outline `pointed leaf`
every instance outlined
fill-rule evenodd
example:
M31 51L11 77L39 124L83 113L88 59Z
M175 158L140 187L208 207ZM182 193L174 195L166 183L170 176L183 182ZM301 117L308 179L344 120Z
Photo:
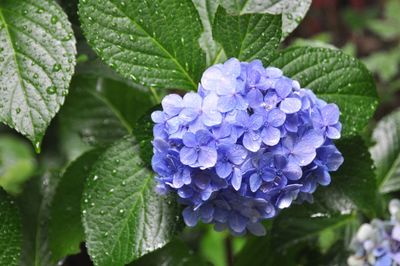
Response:
M213 36L222 46L227 57L234 57L244 61L250 61L254 59L268 58L274 53L280 42L281 36L281 16L277 15L277 16L266 14L252 14L237 16L231 16L221 7L219 7L215 16L215 20L213 28Z
M165 88L176 88L190 90L197 89L197 85L205 65L205 56L198 41L202 32L202 25L193 3L185 0L169 0L165 1L157 0L149 2L145 1L88 0L81 0L79 10L83 29L86 37L91 45L99 55L111 66L122 75L146 86Z
M122 266L166 244L174 234L179 226L179 211L175 200L166 198L156 194L154 190L154 178L152 173L143 167L143 163L139 156L139 148L132 136L117 142L107 150L93 166L90 176L95 177L87 180L82 203L84 229L86 237L86 244L90 255L95 264L99 266Z
M59 122L61 139L61 146L63 151L70 161L76 158L93 147L105 147L132 131L132 127L138 118L148 110L152 105L151 99L149 94L143 91L136 90L123 83L104 78L88 77L80 75L72 80L71 89L71 93L67 100L65 105L60 114L60 118Z
M84 236L83 227L81 221L81 201L84 183L89 176L92 164L97 160L102 150L91 150L81 156L70 164L62 175L57 186L50 210L49 235L49 243L53 261L57 261L62 259L68 255L74 254L80 252L80 243L84 241Z
M291 33L299 24L302 20L306 14L311 5L312 0L295 0L297 1L289 0L221 0L221 4L230 12L228 13L237 14L264 13L275 14L282 14L282 27L283 37L285 37Z
M0 100L0 120L29 138L35 146L36 150L40 151L40 144L46 129L64 101L75 64L75 39L66 15L54 1L40 0L5 0L0 2L0 82L2 89Z
M365 127L375 111L378 101L376 89L372 75L361 62L337 50L321 48L294 47L296 48L290 48L276 55L272 61L265 60L264 64L281 68L284 72L284 74L299 81L302 87L311 89L321 98L329 102L335 103L339 106L341 113L341 121L343 125L342 136L349 136L358 134Z

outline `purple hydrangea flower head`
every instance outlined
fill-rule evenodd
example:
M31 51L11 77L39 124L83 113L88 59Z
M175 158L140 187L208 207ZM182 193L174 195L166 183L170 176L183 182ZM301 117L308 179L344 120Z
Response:
M361 225L351 243L351 247L354 252L348 259L348 264L351 266L365 265L380 266L391 266L400 264L400 200L394 199L389 204L389 210L391 214L391 220L382 220L376 219L368 223Z
M340 112L337 106L319 99L311 90L302 88L299 82L283 75L283 71L272 66L265 68L260 60L256 60L248 63L232 58L223 63L212 66L204 72L197 93L191 92L183 96L172 94L165 97L161 102L162 110L153 112L154 133L152 166L156 174L157 188L158 193L176 193L181 204L185 205L183 215L185 223L189 226L195 226L199 221L214 224L217 231L227 229L234 235L241 235L247 232L257 235L266 234L261 222L277 215L281 209L289 207L293 202L312 201L312 194L319 185L326 186L331 182L330 172L337 170L343 162L343 157L332 141L340 137L341 125L339 121Z

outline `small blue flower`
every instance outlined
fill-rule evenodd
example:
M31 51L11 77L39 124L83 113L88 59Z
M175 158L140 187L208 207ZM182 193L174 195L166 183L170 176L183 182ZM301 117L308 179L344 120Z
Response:
M218 154L217 153L215 142L212 135L209 131L205 130L200 130L195 133L188 132L184 135L182 140L184 145L180 151L180 161L185 165L190 166L194 168L198 167L202 169L213 167L216 163Z
M273 67L264 68L260 60L256 60L248 63L232 58L221 64L214 65L204 72L197 93L190 92L182 97L176 94L167 95L161 102L162 110L153 112L152 119L155 124L153 130L154 137L152 165L156 175L158 193L176 193L180 203L184 205L183 217L187 226L194 226L200 221L214 224L216 230L228 230L235 235L242 235L248 232L257 235L265 235L265 230L261 222L277 215L281 209L289 207L293 202L312 201L312 194L319 185L325 186L330 183L330 172L336 171L343 162L343 157L331 141L340 137L341 125L339 121L340 112L336 105L327 103L319 98L310 90L301 88L299 82L286 77L280 69Z

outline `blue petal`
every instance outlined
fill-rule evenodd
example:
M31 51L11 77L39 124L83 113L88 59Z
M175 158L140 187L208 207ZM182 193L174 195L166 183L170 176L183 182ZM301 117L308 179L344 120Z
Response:
M170 116L174 116L178 115L182 108L182 99L179 95L175 94L170 94L166 96L165 96L162 101L161 104L165 113L169 115Z
M204 147L201 147L198 158L198 163L200 167L200 168L204 169L214 167L217 161L217 152L215 149L215 148L203 146Z
M221 112L228 112L232 110L236 107L236 98L233 96L235 95L227 95L219 97L218 102L218 110Z
M286 119L286 115L284 112L277 108L274 108L268 112L267 119L268 124L274 127L278 127L284 124L284 123Z
M321 108L321 114L323 118L324 124L324 125L328 126L329 125L333 125L339 122L340 111L339 110L338 106L335 104L328 104Z
M250 175L249 183L250 187L250 188L252 192L256 192L260 187L262 183L262 180L257 173Z
M285 98L280 104L280 110L287 114L291 114L297 112L301 109L301 100L297 98Z
M292 82L290 79L286 78L280 78L275 84L275 89L277 93L278 96L282 99L286 98L290 93L292 90Z
M187 147L193 148L198 146L198 141L197 143L196 135L190 132L187 132L183 137L182 142L183 140L183 144Z
M239 214L232 212L229 217L228 222L230 229L234 232L238 233L242 233L246 228L246 222L247 222L245 218Z
M266 235L266 231L264 226L261 223L257 222L255 223L249 223L247 224L247 228L250 232L256 236L264 236Z
M184 165L188 165L194 167L196 167L197 160L198 158L198 154L194 148L191 148L183 147L180 152L180 160Z
M268 126L263 129L261 133L261 136L264 143L269 146L273 146L279 143L281 132L280 134L280 130L271 126Z
M250 151L255 152L257 152L260 148L262 140L260 135L257 133L252 131L248 131L250 132L245 133L243 137L243 143L244 147Z
M266 70L266 76L270 78L280 78L283 74L282 70L279 69L275 67L267 67Z
M197 224L198 220L198 213L193 211L190 207L186 207L183 211L182 214L186 225L190 227L194 227Z
M152 121L156 123L164 123L166 119L166 116L164 112L160 111L154 111L153 113L152 111L151 117Z
M218 162L215 167L217 175L222 178L225 178L229 176L232 172L232 165L228 162Z
M227 156L231 162L237 165L239 165L244 162L244 161L246 158L248 153L246 149L242 146L237 144L229 147L229 152Z
M234 189L237 191L240 189L242 181L242 174L240 170L241 169L234 168L234 172L233 173L231 182Z

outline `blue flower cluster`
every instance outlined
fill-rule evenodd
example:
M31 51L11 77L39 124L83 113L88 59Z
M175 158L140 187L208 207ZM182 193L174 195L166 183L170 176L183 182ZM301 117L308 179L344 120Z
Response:
M391 219L386 221L376 219L368 224L364 224L360 227L351 244L351 248L356 252L348 258L348 264L351 266L389 266L400 265L400 200L394 199L389 204L389 210L391 214Z
M272 67L264 68L260 60L256 60L248 63L232 58L224 63L212 66L204 72L197 93L190 92L182 97L175 94L167 95L162 101L162 111L152 112L152 119L155 123L154 130L154 155L152 161L153 168L157 176L159 194L173 191L178 194L180 202L187 206L182 213L187 226L194 226L200 220L205 223L214 223L217 230L229 229L235 235L245 234L247 230L256 235L266 234L260 222L265 219L273 217L282 209L290 206L293 201L312 200L312 194L316 189L318 184L325 186L332 181L329 172L337 170L344 159L331 140L340 138L341 125L339 121L340 112L337 106L318 99L311 90L301 88L298 82L284 76L280 69Z

